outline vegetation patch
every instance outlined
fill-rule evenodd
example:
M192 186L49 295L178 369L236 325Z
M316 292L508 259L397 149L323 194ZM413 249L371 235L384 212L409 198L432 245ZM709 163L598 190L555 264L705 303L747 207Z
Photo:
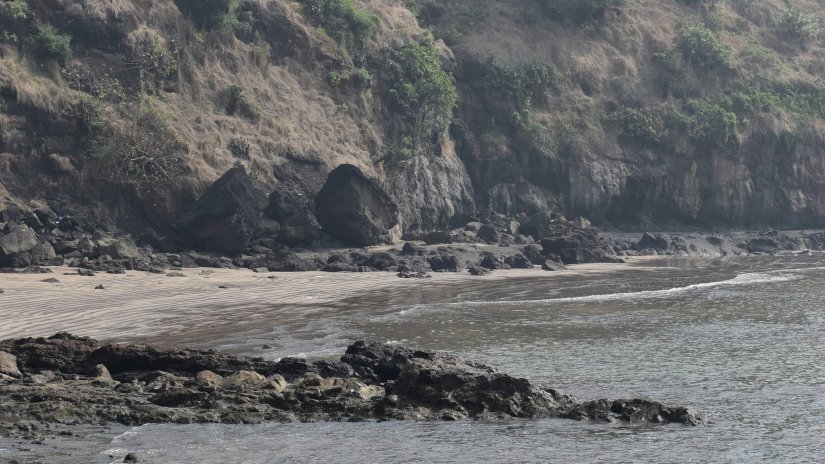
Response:
M96 110L87 99L79 103L86 107L81 109L89 122L86 144L93 175L101 179L119 184L142 188L154 185L167 185L175 181L184 172L184 155L189 151L189 146L173 128L171 124L163 114L146 104L137 104L125 106L120 110L130 115L111 118L104 115L102 106L96 108L101 111L95 115L87 112Z
M399 51L396 58L399 71L390 93L397 107L397 113L404 119L406 128L395 151L397 157L408 158L420 154L422 148L426 143L429 134L434 131L442 135L446 133L452 118L453 112L458 100L457 92L451 75L444 71L435 48L431 43L409 45Z
M50 25L42 25L38 27L36 35L34 37L36 43L42 53L61 62L66 62L71 56L71 42L72 38L68 35L60 34L57 29Z
M377 30L377 17L372 13L362 10L356 6L353 0L300 0L304 14L310 18L327 34L356 57L362 53L369 41L373 39Z
M248 95L240 85L230 85L225 92L227 101L226 106L226 112L230 115L238 115L254 122L259 120L262 112L261 107L252 99Z
M681 27L675 40L675 45L687 61L700 68L707 69L732 69L731 61L732 51L730 47L722 42L718 35L699 23L694 23Z

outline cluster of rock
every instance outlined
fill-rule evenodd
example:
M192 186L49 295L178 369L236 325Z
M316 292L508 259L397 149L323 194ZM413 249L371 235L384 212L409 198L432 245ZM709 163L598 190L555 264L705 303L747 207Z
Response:
M60 333L48 338L29 338L0 341L0 408L6 416L49 423L80 424L120 423L124 424L217 422L222 423L253 423L265 421L458 420L462 419L563 418L582 420L660 423L703 424L704 420L691 410L642 399L584 401L454 356L393 345L354 343L338 361L285 358L275 361L234 356L210 350L168 349L144 345L101 345L91 339Z
M640 239L636 240L629 238L622 234L614 234L608 239L617 255L628 256L742 256L825 250L825 232L792 231L782 232L773 230L754 233L742 233L696 234L688 233L684 234L644 233Z
M45 272L43 266L66 265L83 269L83 276L98 272L120 273L129 270L163 273L192 267L247 268L261 271L282 272L312 271L345 272L390 271L404 277L426 277L429 272L459 272L467 270L480 276L501 269L542 267L547 270L563 270L565 264L588 262L618 262L587 221L579 218L569 221L560 216L540 213L531 217L508 218L500 214L484 214L456 230L416 234L404 238L417 240L398 248L377 252L363 249L331 250L332 243L367 245L392 239L389 235L395 213L391 201L381 193L381 189L352 166L345 165L334 171L316 199L314 208L290 212L280 196L268 197L255 187L243 168L234 168L208 189L176 225L177 235L161 236L149 231L140 237L141 247L131 237L116 237L97 224L82 223L47 209L26 212L21 209L5 208L0 219L0 268ZM323 246L308 250L302 247L310 242ZM275 221L272 216L289 217L282 222Z

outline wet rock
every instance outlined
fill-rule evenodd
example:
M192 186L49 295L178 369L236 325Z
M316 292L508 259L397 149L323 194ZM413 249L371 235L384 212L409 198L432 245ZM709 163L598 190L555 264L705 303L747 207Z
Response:
M519 231L522 234L531 236L537 240L543 237L546 233L550 224L556 215L548 212L544 211L535 214L531 216L525 221L520 224Z
M613 249L600 241L597 232L591 228L582 228L560 216L555 216L547 227L546 235L541 240L544 255L554 254L560 256L564 264L597 263L595 262L615 263L624 262L615 255Z
M59 366L61 375L30 373L24 383L0 383L4 413L25 419L33 417L48 423L99 424L103 422L120 422L128 425L177 422L257 423L262 421L367 420L401 419L428 420L534 418L570 418L582 420L638 422L673 422L695 425L703 423L702 418L686 408L676 408L645 400L601 400L585 402L519 378L512 377L485 366L450 355L387 344L357 342L349 347L340 361L309 361L288 357L276 363L256 358L241 358L218 352L183 349L164 349L146 345L99 346L93 340L62 334L48 339L4 340L0 347L19 358L22 373L41 365ZM89 379L103 359L120 384ZM102 383L114 388L100 388Z
M325 184L315 198L315 209L318 220L326 232L347 245L363 247L383 243L388 240L389 231L398 224L398 210L396 205L378 181L367 177L357 167L344 163L330 173Z
M510 256L504 259L504 263L511 268L516 269L533 269L533 263L527 257L522 254L515 254L517 255Z
M384 252L377 252L371 254L367 260L363 262L364 266L380 271L394 271L398 264L395 258L391 254Z
M461 266L458 258L456 255L448 253L439 253L428 258L428 262L433 272L458 272Z
M124 238L102 238L97 241L97 250L100 255L108 255L113 259L132 259L141 257L136 245L132 240Z
M417 278L421 279L426 278L431 278L431 275L423 271L413 271L405 269L398 272L396 277L403 278Z
M423 249L418 245L412 242L407 241L402 248L402 254L415 256L423 254Z
M87 269L78 269L76 273L77 275L87 277L94 277L95 273L91 270Z
M216 388L221 386L224 380L223 377L213 372L208 370L204 370L197 373L195 377L197 383L204 385L210 386Z
M280 225L280 229L277 238L278 242L291 246L305 246L313 244L321 238L321 226L313 213L307 209L297 211L297 212L288 218Z
M667 251L671 246L671 238L665 234L658 234L654 235L650 233L645 232L637 244L636 249L639 250L651 249L659 251Z
M488 243L499 243L501 239L501 233L494 225L490 224L484 224L477 232L478 237Z
M141 456L136 453L130 452L124 458L123 462L126 463L134 463L141 462L142 460Z
M221 388L254 388L259 386L265 382L267 378L253 371L240 371L227 377L221 382Z
M479 256L479 264L480 266L489 270L505 270L511 267L505 263L505 259L501 256L495 254L491 252L484 251Z
M17 363L17 357L9 353L4 351L0 351L0 373L8 376L18 378L22 377L22 373L19 371Z
M318 263L309 259L305 259L294 253L286 251L280 251L267 256L266 267L272 272L298 272L318 270L320 267Z
M477 221L466 223L465 230L475 232L477 233L482 227L483 225L482 223Z
M468 271L471 275L476 276L484 276L489 274L493 271L492 270L481 266L473 265L468 266Z
M542 250L540 246L535 244L530 244L525 246L522 250L522 254L529 259L531 263L535 265L539 265L543 264L546 259L542 254Z
M95 290L104 290L105 288L103 284L100 284L94 287Z
M38 244L36 232L26 225L17 225L4 235L0 236L0 266L19 267L24 267L33 264L40 264L40 260L33 262L31 253Z
M261 226L262 214L268 203L266 195L258 189L243 167L238 166L229 170L206 190L192 207L175 226L180 240L199 250L231 254L239 253L254 244L257 235Z
M549 259L542 262L542 270L549 271L560 271L567 270L567 267L563 264Z
M449 232L443 231L434 231L426 234L421 238L427 245L446 244L450 244L454 242L454 238Z

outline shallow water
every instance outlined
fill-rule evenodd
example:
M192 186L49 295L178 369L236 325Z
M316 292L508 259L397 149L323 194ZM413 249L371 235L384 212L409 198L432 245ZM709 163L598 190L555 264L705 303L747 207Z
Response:
M273 424L253 426L191 425L153 425L94 433L85 438L54 442L23 452L24 456L48 456L48 462L120 462L128 451L137 451L147 462L250 463L287 462L468 462L817 462L825 458L825 306L825 256L811 255L719 260L674 260L664 264L677 267L647 267L600 275L475 282L456 288L431 286L414 291L373 294L301 314L273 304L272 311L283 314L278 328L252 335L228 334L218 342L222 348L272 357L301 354L312 357L339 354L355 339L394 341L450 351L584 398L644 397L696 408L711 421L708 427L612 425L558 420L497 423L439 423ZM0 440L0 460L21 451L4 450ZM261 351L263 342L273 345L275 350Z

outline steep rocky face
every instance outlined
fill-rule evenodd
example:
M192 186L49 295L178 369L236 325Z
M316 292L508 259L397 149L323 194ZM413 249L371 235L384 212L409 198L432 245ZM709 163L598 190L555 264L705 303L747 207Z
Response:
M307 246L321 239L314 201L332 172L342 165L353 165L397 206L401 233L442 229L490 211L514 216L549 211L592 218L597 224L635 229L688 226L739 227L796 227L825 225L825 87L819 70L825 68L816 18L824 12L815 0L741 2L497 0L331 2L342 8L318 9L309 0L112 2L100 0L15 0L0 3L0 143L0 199L29 208L47 207L104 229L163 236L192 209L203 191L239 162L257 187L271 194L267 215L281 226L267 232L286 246ZM344 237L352 243L373 243L371 239Z
M444 228L449 225L455 226L475 216L476 210L473 186L465 167L451 149L436 155L419 157L386 167L386 182L388 191L398 205L404 231L424 231Z

